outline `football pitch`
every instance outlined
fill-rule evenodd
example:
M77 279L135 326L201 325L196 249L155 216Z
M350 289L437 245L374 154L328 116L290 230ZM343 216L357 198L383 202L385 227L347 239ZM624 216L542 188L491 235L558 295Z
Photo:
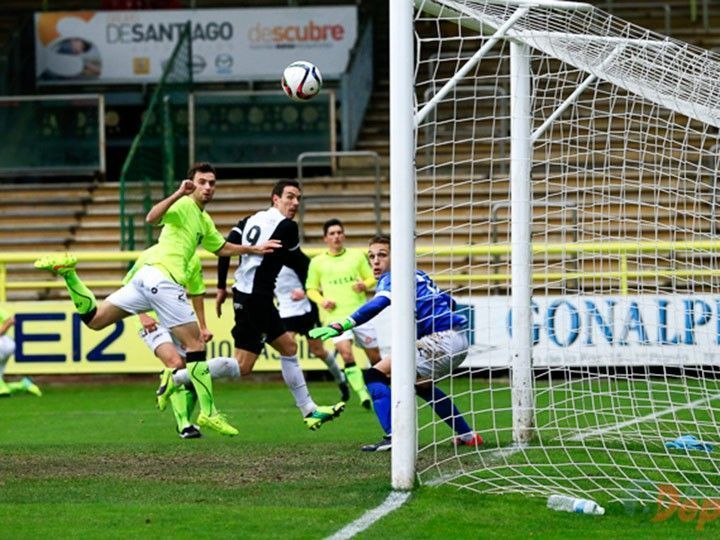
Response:
M153 407L154 380L145 379L119 383L109 381L103 384L45 384L43 398L20 396L0 400L0 538L127 538L141 535L146 538L328 538L384 502L390 493L390 453L370 454L358 451L360 445L381 438L375 417L351 401L343 416L314 433L306 430L282 381L217 383L218 406L241 431L239 437L227 438L209 432L200 440L180 440L175 434L170 411L160 413ZM652 522L658 505L638 506L609 505L605 517L558 513L545 509L545 498L520 495L489 495L447 486L417 488L405 504L358 534L356 538L630 538L718 538L720 520L709 522L699 532L697 520L680 520L677 513L663 522ZM311 390L319 404L337 400L337 390L331 383L310 382Z

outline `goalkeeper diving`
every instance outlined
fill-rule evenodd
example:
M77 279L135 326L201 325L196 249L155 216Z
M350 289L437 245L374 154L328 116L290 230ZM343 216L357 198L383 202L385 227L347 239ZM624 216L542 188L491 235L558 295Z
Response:
M433 384L433 379L448 374L465 360L468 350L468 318L457 312L455 300L447 293L439 289L426 273L416 269L416 331L417 343L416 370L417 376L416 393L431 405L436 414L446 422L456 434L454 445L479 446L483 441L482 437L472 430L448 396L438 387ZM347 318L309 332L311 338L331 339L370 320L391 304L390 237L381 235L371 238L369 245L368 256L374 275L378 280L375 297L363 305ZM365 372L366 385L373 401L374 409L385 434L381 442L361 447L365 451L382 451L391 449L391 412L390 389L391 359L388 355Z

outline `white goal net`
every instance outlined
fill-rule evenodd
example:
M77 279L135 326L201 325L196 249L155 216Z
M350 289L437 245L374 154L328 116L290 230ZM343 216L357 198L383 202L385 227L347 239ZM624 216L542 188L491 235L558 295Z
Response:
M474 324L470 354L463 368L433 382L451 396L467 421L486 441L478 448L452 446L453 431L423 402L419 405L417 471L422 482L447 482L478 491L587 495L602 501L656 501L663 489L674 489L688 497L718 497L720 458L720 246L717 215L720 144L720 56L627 23L588 5L546 1L528 2L417 0L415 13L416 223L417 265L453 294ZM529 290L523 318L523 282ZM521 334L534 343L524 352Z

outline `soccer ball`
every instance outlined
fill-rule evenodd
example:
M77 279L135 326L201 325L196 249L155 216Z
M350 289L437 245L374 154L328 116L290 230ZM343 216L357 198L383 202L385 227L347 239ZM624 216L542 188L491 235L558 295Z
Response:
M297 61L292 63L284 70L281 82L282 87L284 91L291 99L299 101L309 100L319 93L322 86L322 77L317 67L310 62L302 61Z

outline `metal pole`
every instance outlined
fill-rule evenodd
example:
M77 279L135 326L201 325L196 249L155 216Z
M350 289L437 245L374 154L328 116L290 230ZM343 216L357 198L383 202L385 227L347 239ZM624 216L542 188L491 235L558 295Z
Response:
M391 354L393 359L392 392L392 488L409 491L414 485L416 457L416 408L414 384L415 380L415 259L414 237L415 223L414 113L413 46L413 3L409 0L391 0L390 8L390 168L392 280L392 328Z
M512 321L512 340L511 345L513 429L513 441L517 444L524 444L530 441L534 424L533 397L531 304L532 282L531 219L531 168L532 164L530 60L529 47L523 44L512 42L510 47L511 61L511 233Z

